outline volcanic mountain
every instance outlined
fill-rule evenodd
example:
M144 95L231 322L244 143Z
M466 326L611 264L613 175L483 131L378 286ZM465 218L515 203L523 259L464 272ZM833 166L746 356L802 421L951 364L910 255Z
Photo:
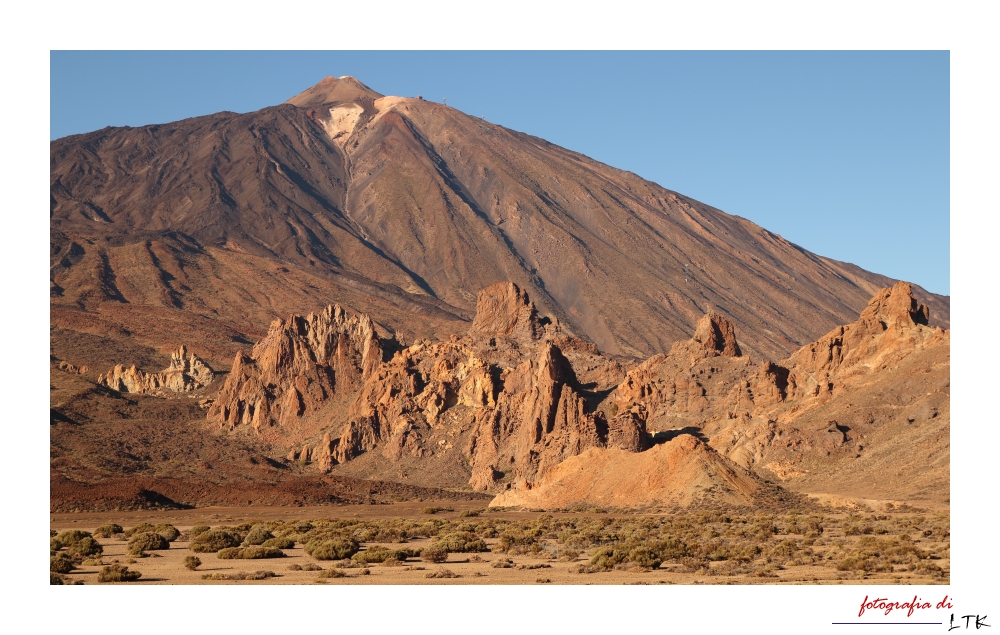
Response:
M272 319L333 305L372 316L375 332L403 341L468 332L479 289L510 280L530 295L538 312L570 335L592 341L605 353L639 358L668 351L675 341L687 339L702 315L716 311L737 328L745 353L778 360L838 325L852 322L877 290L896 281L810 253L759 226L582 155L424 99L383 96L351 77L329 78L284 103L246 114L224 112L161 125L104 129L51 142L51 340L54 359L102 370L123 362L155 372L169 364L168 354L182 342L214 368L228 368L237 351L264 337ZM913 288L914 297L928 306L937 325L948 327L948 299Z

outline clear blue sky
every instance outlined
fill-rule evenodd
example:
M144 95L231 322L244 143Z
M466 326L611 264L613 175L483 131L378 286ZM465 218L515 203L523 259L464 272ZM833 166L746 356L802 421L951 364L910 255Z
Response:
M245 112L280 103L329 75L352 75L382 94L447 99L449 105L513 129L533 134L757 223L818 254L850 262L879 273L911 281L937 293L949 294L949 52L51 52L51 139L110 126L162 123L225 110Z

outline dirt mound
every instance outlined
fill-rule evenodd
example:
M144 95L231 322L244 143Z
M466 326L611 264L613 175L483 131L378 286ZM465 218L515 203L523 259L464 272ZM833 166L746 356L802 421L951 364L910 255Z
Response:
M762 480L737 468L692 435L680 435L645 452L631 453L612 448L604 449L592 448L564 461L547 472L539 482L512 489L499 495L491 502L491 506L518 506L549 509L583 504L610 507L630 507L660 505L688 505L694 502L714 502L729 505L749 505L758 502L766 485Z

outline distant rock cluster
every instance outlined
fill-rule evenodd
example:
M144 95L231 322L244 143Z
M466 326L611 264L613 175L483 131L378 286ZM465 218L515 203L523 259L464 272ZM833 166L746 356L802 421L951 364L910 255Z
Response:
M119 364L98 378L98 384L121 392L134 393L154 393L166 390L174 392L189 392L210 385L214 378L214 372L207 363L192 352L189 356L184 345L172 353L169 368L157 373L149 373L139 370L133 365L127 368L123 365Z

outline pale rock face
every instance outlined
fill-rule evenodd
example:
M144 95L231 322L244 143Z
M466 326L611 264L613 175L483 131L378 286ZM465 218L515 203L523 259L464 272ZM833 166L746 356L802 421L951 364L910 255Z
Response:
M175 392L188 392L202 388L210 384L214 378L214 372L205 362L192 353L188 356L186 347L182 346L171 354L171 361L168 368L158 373L148 373L138 370L134 365L128 368L121 364L117 365L106 373L99 376L98 383L121 392L136 393L152 393L166 389Z

